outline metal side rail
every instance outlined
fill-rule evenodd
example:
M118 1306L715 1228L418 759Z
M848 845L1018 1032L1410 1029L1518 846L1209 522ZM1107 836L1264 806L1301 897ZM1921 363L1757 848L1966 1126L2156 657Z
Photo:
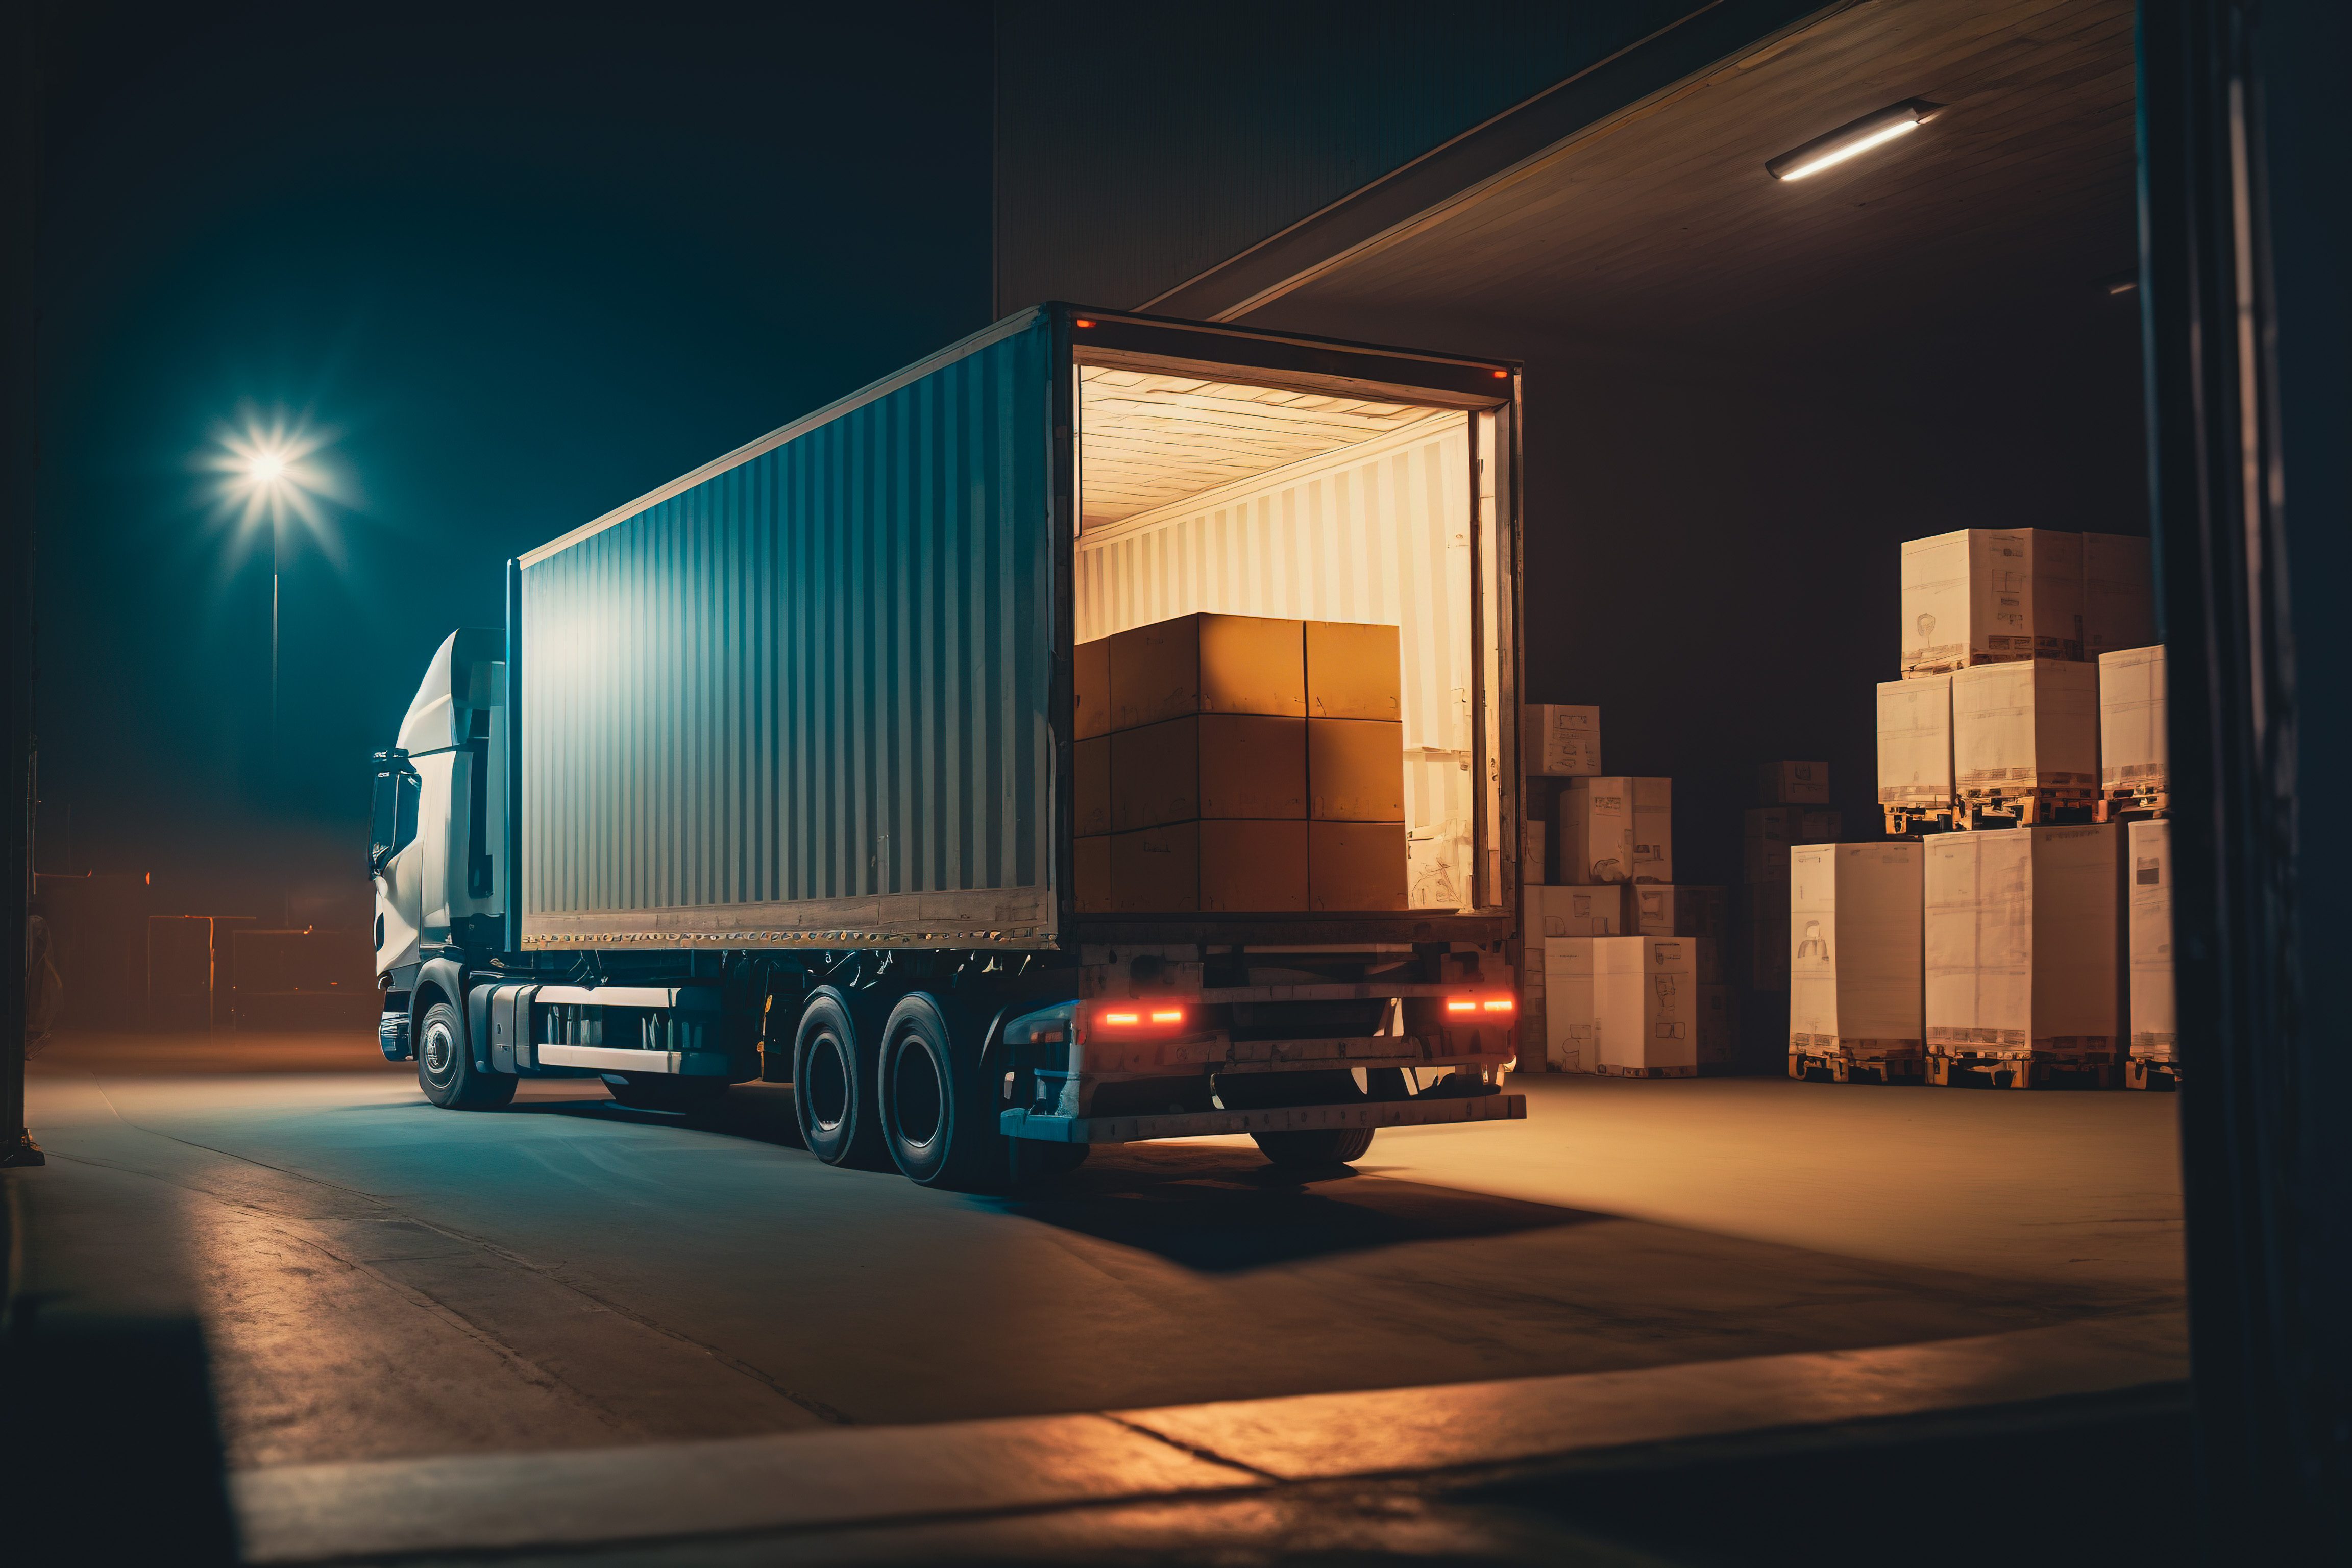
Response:
M1073 1118L1035 1114L1024 1109L1007 1110L1001 1116L1002 1131L1009 1137L1067 1143L1116 1143L1169 1138L1330 1129L1403 1127L1526 1119L1526 1096L1495 1092L1484 1096L1354 1102L1315 1106L1145 1115Z

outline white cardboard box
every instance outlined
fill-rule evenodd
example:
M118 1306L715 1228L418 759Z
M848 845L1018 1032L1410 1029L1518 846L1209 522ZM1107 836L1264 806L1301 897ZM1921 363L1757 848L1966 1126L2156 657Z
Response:
M1705 937L1719 941L1728 935L1727 889L1717 886L1643 883L1626 887L1626 922L1623 934Z
M1615 939L1572 938L1548 940L1544 944L1545 1031L1547 1065L1555 1071L1593 1073L1598 1069L1594 995L1594 949L1597 942Z
M1925 1024L1930 1053L2118 1053L2125 1031L2122 908L2123 834L2119 824L1937 834L1924 840Z
M2095 658L2112 650L2142 647L2157 640L2149 542L2147 538L2098 533L2084 533L2084 658Z
M2037 658L2029 661L1970 667L1952 675L1952 715L1955 783L1959 789L2096 788L2099 770L2098 707L2099 665Z
M2157 818L2126 824L2128 934L2129 1052L2133 1057L2154 1060L2176 1060L2175 985L2172 944L2172 886L2169 821Z
M2162 644L2102 654L2097 663L2099 694L2100 780L2103 790L2135 787L2163 791L2168 788L2166 659Z
M1572 779L1559 805L1559 874L1563 881L1582 884L1636 881L1673 882L1671 827L1671 779L1617 776Z
M1828 765L1825 762L1781 761L1759 765L1758 802L1761 805L1826 805L1829 799Z
M1877 799L1882 805L1935 811L1955 803L1951 708L1951 676L1945 674L1880 683L1876 687L1877 738Z
M1521 851L1520 878L1523 886L1538 886L1549 882L1547 849L1549 825L1540 820L1529 820L1521 822L1520 847Z
M1521 765L1526 773L1551 776L1594 776L1601 773L1598 707L1549 704L1522 704Z
M1922 910L1924 851L1916 841L1800 846L1791 850L1789 981L1790 1047L1917 1056L1924 1051Z
M1790 848L1796 844L1836 841L1842 835L1842 814L1832 808L1773 806L1750 808L1746 813L1743 845L1744 879L1747 882L1782 884L1788 880Z
M1706 938L1622 937L1592 940L1594 1033L1601 1072L1658 1076L1695 1076L1702 1065L1728 1058L1728 1033L1727 1001L1717 973L1719 963L1715 942Z
M2080 534L2042 530L1961 530L1902 544L1900 673L1906 677L1951 671L1973 664L2038 657L2078 660L2083 658L2083 547Z
M1624 934L1626 887L1621 884L1549 885L1523 888L1524 919L1521 936L1528 941L1547 940L1556 937L1584 937Z

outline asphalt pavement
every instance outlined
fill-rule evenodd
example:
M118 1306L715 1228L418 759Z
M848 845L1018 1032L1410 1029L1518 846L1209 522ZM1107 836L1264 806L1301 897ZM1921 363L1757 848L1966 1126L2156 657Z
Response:
M511 1110L484 1114L436 1110L366 1037L69 1037L32 1066L30 1115L51 1165L14 1177L32 1287L94 1270L156 1299L191 1301L207 1330L228 1462L239 1469L1034 1416L1596 1373L1949 1340L2176 1310L2183 1300L2173 1099L2125 1092L1971 1092L1743 1079L1646 1083L1525 1075L1527 1122L1383 1132L1355 1174L1300 1182L1230 1139L1104 1151L1060 1187L1006 1199L931 1193L890 1173L825 1168L797 1145L787 1087L746 1086L700 1121L617 1108L593 1081L528 1083Z

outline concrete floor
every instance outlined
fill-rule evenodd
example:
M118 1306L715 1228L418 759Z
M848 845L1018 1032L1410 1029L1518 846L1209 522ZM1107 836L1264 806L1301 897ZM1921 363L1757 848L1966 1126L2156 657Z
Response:
M932 1194L892 1175L824 1168L797 1145L786 1088L751 1085L703 1123L614 1107L593 1082L530 1083L508 1112L446 1113L358 1037L68 1037L33 1063L30 1116L53 1163L16 1179L36 1289L85 1263L195 1300L210 1330L230 1461L237 1468L1073 1411L1610 1369L1946 1338L2178 1306L2182 1299L2174 1099L2168 1095L1872 1089L1761 1079L1653 1082L1531 1077L1527 1122L1384 1132L1357 1174L1303 1184L1271 1173L1244 1140L1104 1151L1064 1187L1012 1200Z

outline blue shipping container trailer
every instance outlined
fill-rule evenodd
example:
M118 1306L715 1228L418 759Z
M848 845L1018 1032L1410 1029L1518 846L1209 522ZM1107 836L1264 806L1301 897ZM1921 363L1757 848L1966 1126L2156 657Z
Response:
M1050 305L1020 313L660 488L509 563L506 626L450 636L378 767L372 868L383 1047L445 1107L498 1107L524 1076L600 1076L623 1104L688 1111L751 1078L791 1082L808 1146L829 1163L888 1156L916 1181L982 1187L1068 1169L1092 1143L1248 1131L1277 1163L1318 1164L1360 1158L1376 1128L1513 1118L1516 868L1518 367L1512 363Z

